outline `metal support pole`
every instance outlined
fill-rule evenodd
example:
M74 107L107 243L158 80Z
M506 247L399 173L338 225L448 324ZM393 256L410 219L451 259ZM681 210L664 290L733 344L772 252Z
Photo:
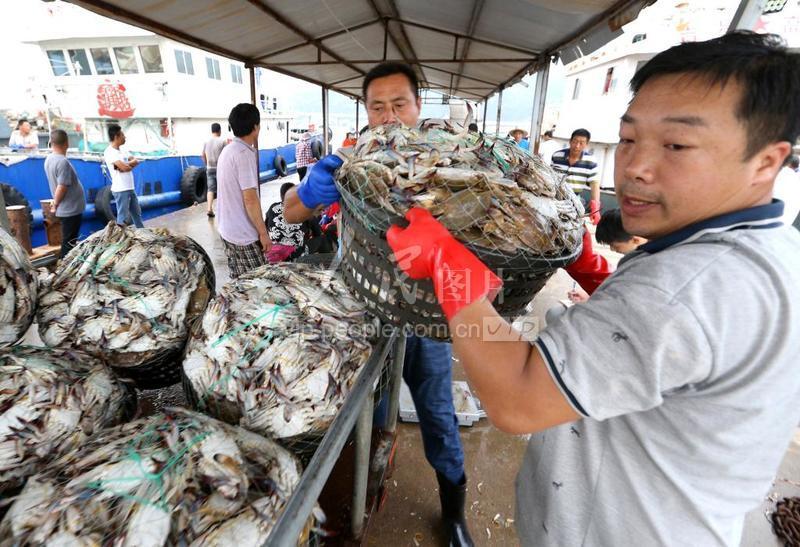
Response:
M85 118L84 118L82 126L83 138L84 144L83 153L88 153L89 151L88 131L87 126L87 122Z
M353 500L351 512L351 526L353 537L358 538L362 535L366 508L366 500L369 475L369 462L374 402L374 391L370 391L365 398L356 426Z
M256 106L256 88L255 73L255 69L254 65L249 67L250 83L251 103Z
M548 61L543 68L536 74L536 82L534 92L531 126L529 137L529 149L531 153L538 153L542 130L541 132L546 99L548 81L549 77L550 64Z
M256 90L255 67L251 66L249 68L250 77L250 81L251 103L258 108L256 98ZM258 184L258 192L260 197L260 175L259 154L258 137L257 135L255 145L256 165L257 169L256 172Z
M752 30L755 26L762 13L765 2L765 0L741 0L728 29L729 32L737 29L746 30Z
M488 99L487 97L484 101L483 115L482 128L482 132L485 133L486 129L487 107L488 109Z
M322 88L322 104L323 126L323 156L328 155L329 139L328 133L329 121L329 114L328 110L329 106L328 95L328 88L324 86Z
M394 347L395 352L393 356L389 392L388 412L386 426L386 431L393 433L396 429L399 409L399 396L402 380L402 376L404 364L404 358L406 346L406 338L405 333L400 333Z
M499 136L500 134L501 112L502 110L502 101L503 87L500 87L498 94L497 116L496 123L496 135Z
M177 150L172 124L172 118L168 116L167 121L167 135L173 152Z
M355 126L355 130L358 137L358 135L360 130L359 123L359 112L360 100L356 98L356 105Z

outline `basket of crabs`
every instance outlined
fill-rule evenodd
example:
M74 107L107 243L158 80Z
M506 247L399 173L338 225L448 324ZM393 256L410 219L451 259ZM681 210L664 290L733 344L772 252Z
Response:
M342 210L342 270L345 283L366 302L369 309L387 323L413 326L415 333L437 339L448 339L447 323L430 280L413 280L398 267L384 236L393 224L407 225L403 217L412 207L425 209L503 280L503 288L493 303L500 314L509 317L519 315L557 269L573 263L581 253L583 206L564 180L538 157L520 148L511 140L489 136L446 121L429 119L412 128L399 125L378 126L363 133L335 176Z

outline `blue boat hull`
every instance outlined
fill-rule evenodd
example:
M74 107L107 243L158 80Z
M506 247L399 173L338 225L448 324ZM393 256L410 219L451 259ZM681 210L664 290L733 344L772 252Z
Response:
M187 206L181 199L180 183L183 172L188 166L203 166L200 156L170 156L143 161L134 172L135 187L143 213L144 219L154 218ZM0 181L14 187L22 193L30 203L33 215L32 243L34 247L47 244L40 201L52 197L44 171L44 156L34 156L10 165L0 164ZM103 227L106 223L96 216L94 202L99 189L111 183L102 171L100 158L70 158L70 162L74 167L85 190L87 203L80 234L83 238ZM276 157L279 153L285 159L289 173L296 171L295 144L289 144L278 148L259 151L259 177L262 182L274 179L279 176L274 166Z

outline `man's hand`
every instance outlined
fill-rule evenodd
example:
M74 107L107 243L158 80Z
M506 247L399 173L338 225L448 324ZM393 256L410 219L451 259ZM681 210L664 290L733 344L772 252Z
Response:
M601 205L599 201L593 199L589 201L589 218L593 225L597 225L601 219L601 215L600 211L601 209Z
M567 294L569 300L574 303L580 303L588 301L590 296L587 292L580 288L575 289L570 291Z
M269 234L259 234L259 241L261 245L263 253L266 257L272 246L272 243L268 235Z
M130 158L130 162L129 160L128 164L132 169L140 164L140 162L139 160L134 158Z
M387 240L401 269L413 279L432 278L436 295L448 320L452 319L460 310L472 303L485 298L492 300L502 286L502 281L463 245L459 242L425 209L413 208L406 213L406 219L411 223L404 229L393 225L387 233Z
M304 206L309 209L314 209L320 205L328 205L339 200L339 194L334 182L334 175L336 171L343 163L342 159L337 156L332 154L325 157L310 167L309 172L305 180L297 187L297 195Z
M50 209L52 214L55 214L56 212L57 206L54 200L51 204Z

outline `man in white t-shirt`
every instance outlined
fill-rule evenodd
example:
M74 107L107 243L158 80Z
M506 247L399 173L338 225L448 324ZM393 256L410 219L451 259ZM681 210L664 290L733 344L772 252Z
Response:
M121 146L125 144L126 139L121 127L116 124L111 124L108 128L108 135L111 143L104 153L104 159L112 180L111 190L117 206L117 224L124 225L129 217L137 228L143 228L141 209L135 192L133 170L140 162L121 150Z
M29 151L38 149L39 143L38 134L32 127L29 121L23 119L18 122L17 128L11 135L9 141L9 145L12 149Z
M561 144L553 138L553 130L544 131L540 144L538 153L547 165L551 165L552 155L563 148Z

